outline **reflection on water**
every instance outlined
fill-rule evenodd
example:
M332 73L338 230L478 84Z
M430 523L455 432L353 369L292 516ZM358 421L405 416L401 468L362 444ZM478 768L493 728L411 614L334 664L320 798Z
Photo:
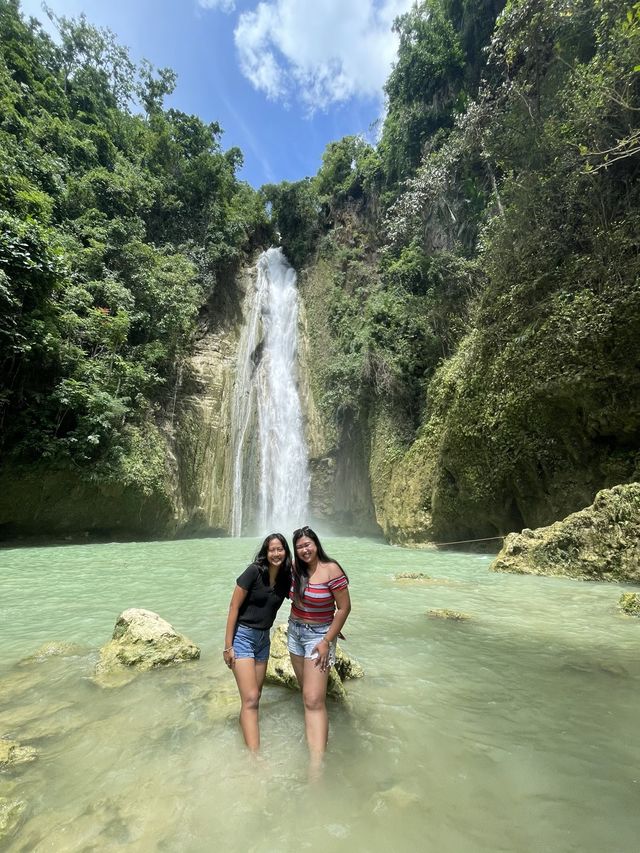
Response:
M640 745L637 736L640 622L616 613L620 587L488 573L488 557L408 551L361 539L328 540L328 548L349 570L353 603L345 649L365 666L366 678L348 684L350 707L330 706L331 743L323 781L308 785L300 696L267 685L261 706L263 753L257 761L245 753L237 725L238 702L234 682L220 655L232 582L248 562L257 541L228 539L27 549L0 552L2 591L0 601L0 735L37 747L40 759L0 775L0 796L26 804L17 832L4 844L8 851L210 851L218 846L228 851L425 851L429 853L630 852L639 850ZM109 638L118 612L133 605L154 609L202 647L201 661L142 675L124 689L100 690L90 679L99 646ZM71 656L21 664L39 645L52 639L78 643ZM464 612L472 618L457 622L426 617L426 610L445 608ZM431 583L393 582L394 572L427 572Z

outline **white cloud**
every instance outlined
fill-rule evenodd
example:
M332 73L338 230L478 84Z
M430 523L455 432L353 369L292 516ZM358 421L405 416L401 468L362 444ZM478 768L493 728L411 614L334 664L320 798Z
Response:
M262 0L255 9L240 15L235 31L235 40L243 73L257 89L263 91L269 98L286 101L295 97L301 99L311 112L337 102L343 102L354 96L382 97L382 87L388 76L397 51L397 35L391 31L394 18L411 7L413 0L288 0Z
M226 13L230 13L234 11L236 5L235 0L197 0L199 6L205 9L217 9Z

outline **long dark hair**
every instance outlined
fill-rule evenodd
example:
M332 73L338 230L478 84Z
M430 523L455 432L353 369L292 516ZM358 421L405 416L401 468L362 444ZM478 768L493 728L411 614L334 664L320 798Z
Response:
M268 572L269 565L268 560L268 551L269 545L272 540L277 539L283 547L285 554L285 559L278 572L275 584L275 589L279 591L284 590L287 595L290 588L292 572L292 560L290 548L285 537L279 533L270 533L264 540L254 559L254 563L259 566L262 571Z
M317 535L310 527L305 526L294 531L292 537L294 552L293 573L295 596L300 600L309 581L308 570L308 564L300 558L295 550L297 541L304 537L310 538L314 543L317 549L317 554L319 561L326 562L333 562L339 567L348 580L346 573L338 561L332 558L325 552Z

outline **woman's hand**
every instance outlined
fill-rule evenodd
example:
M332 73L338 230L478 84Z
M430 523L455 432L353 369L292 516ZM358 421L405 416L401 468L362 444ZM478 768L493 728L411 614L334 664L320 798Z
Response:
M316 655L315 662L315 667L320 667L322 672L327 671L330 667L329 658L330 646L328 641L324 638L313 648L312 655Z
M223 658L227 666L232 670L235 662L235 653L233 647L223 650Z

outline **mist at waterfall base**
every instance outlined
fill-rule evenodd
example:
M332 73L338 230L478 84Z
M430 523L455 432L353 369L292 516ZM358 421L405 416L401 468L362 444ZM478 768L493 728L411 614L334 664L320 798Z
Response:
M276 530L286 533L307 522L309 486L308 454L304 435L302 410L297 385L298 297L295 272L288 263L281 249L272 247L259 257L254 285L245 298L245 321L239 346L232 412L233 461L231 535L263 534Z
M301 850L395 853L637 853L640 828L640 745L637 732L640 679L639 622L616 611L621 586L490 573L487 556L411 551L364 539L331 537L324 544L350 574L353 609L346 626L344 649L365 667L365 678L347 683L349 706L330 702L330 743L321 783L310 784L300 695L268 684L261 700L262 753L257 761L246 754L238 725L239 702L235 682L220 656L228 603L234 580L258 548L258 538L219 539L15 549L2 551L0 698L1 734L38 748L38 760L0 774L0 797L25 804L20 824L4 848L9 852L141 851L295 853ZM98 647L109 639L118 613L131 605L152 608L202 647L200 661L141 674L125 688L102 690L91 679ZM19 663L43 643L54 640L75 642L82 646L74 655ZM443 608L465 612L469 620L457 622L428 616L427 610ZM392 576L403 571L428 573L431 582L397 582ZM287 603L277 618L287 621Z

